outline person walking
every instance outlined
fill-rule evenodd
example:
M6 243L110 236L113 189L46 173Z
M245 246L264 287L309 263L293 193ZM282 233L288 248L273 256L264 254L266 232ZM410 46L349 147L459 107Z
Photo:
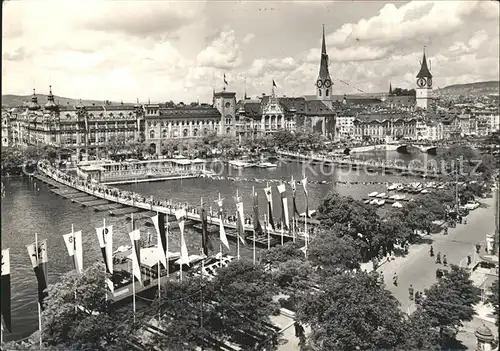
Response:
M434 250L432 245L431 245L429 253L430 253L430 257L433 257L434 255Z
M409 293L409 297L411 301L412 300L414 299L414 290L411 284L410 285L408 289Z
M447 266L447 258L445 254L443 257L443 265L446 266Z
M481 245L482 244L478 243L475 245L476 249L476 253L479 254L480 253Z
M471 256L469 255L467 255L467 266L470 266L471 262Z
M395 272L394 271L393 278L393 283L396 287L398 284L398 278Z
M442 253L438 252L436 258L436 264L441 264L441 254Z

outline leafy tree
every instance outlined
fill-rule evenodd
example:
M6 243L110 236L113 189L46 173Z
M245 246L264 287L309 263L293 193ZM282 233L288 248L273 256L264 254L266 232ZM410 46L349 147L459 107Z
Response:
M478 288L475 287L470 279L470 273L466 270L451 264L451 269L442 276L438 281L425 291L426 298L422 301L422 310L428 317L432 326L439 328L441 336L445 328L450 327L462 326L462 321L471 321L475 313L473 306L480 301Z
M120 152L125 149L126 145L126 141L125 136L120 134L121 135L115 136L116 135L111 136L106 144L106 149L108 153L112 156L115 156Z
M265 250L262 254L260 259L262 263L267 264L275 265L293 260L305 261L305 256L301 250L301 245L297 243L289 242L282 245L272 247L268 250Z
M112 309L108 304L105 297L106 287L103 264L94 264L88 268L81 274L72 271L63 275L60 281L48 287L48 296L45 300L45 309L42 315L44 321L43 340L50 346L67 345L74 349L91 350L117 350L124 349L129 338L139 327L142 321L140 314L136 314L136 323L134 324L132 312L128 308L125 312Z
M498 327L499 323L499 316L500 312L499 303L499 292L498 279L493 282L493 283L489 290L490 294L488 297L488 302L491 303L494 309L495 322Z
M361 258L358 250L355 246L355 244L350 236L338 237L334 232L324 230L317 233L315 237L311 241L308 250L308 258L314 266L319 267L319 270L323 275L330 276L334 274L340 274L348 270L359 269Z
M394 349L405 344L405 321L404 314L400 311L398 302L384 287L377 274L359 272L353 273L341 274L327 280L322 285L322 291L308 294L300 301L298 311L296 316L301 323L310 325L312 330L309 342L316 350L353 350Z
M441 350L439 332L434 328L425 314L420 309L411 314L406 323L406 339L404 345L401 349L408 350Z

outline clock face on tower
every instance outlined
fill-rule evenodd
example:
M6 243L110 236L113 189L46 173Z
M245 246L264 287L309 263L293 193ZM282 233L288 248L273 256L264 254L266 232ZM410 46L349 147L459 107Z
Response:
M325 87L328 88L331 86L331 81L327 79L325 82Z
M419 78L417 81L417 82L418 87L422 87L421 88L425 86L426 82L424 78Z
M432 87L432 78L428 78L427 81L427 85L429 88Z
M316 84L318 88L321 88L323 84L321 80L318 80Z

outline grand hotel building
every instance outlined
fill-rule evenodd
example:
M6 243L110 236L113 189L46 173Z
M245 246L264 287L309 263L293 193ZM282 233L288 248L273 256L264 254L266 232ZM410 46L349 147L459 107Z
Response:
M346 107L352 105L375 105L382 104L396 109L398 100L388 97L385 102L376 98L331 95L333 81L329 72L324 29L323 30L321 57L318 77L315 83L316 95L299 97L277 97L273 89L272 94L254 99L246 98L236 101L236 93L223 90L218 92L214 91L212 105L204 104L193 106L172 106L165 104L112 104L108 103L87 105L80 103L75 106L57 104L50 88L46 103L42 107L34 90L31 100L27 105L2 112L2 145L50 145L71 150L80 159L85 154L98 152L105 149L112 136L124 136L126 140L134 140L144 142L159 154L162 143L169 139L174 140L199 138L212 133L237 137L259 136L285 129L293 131L299 126L309 128L332 139L339 130L336 124L336 116L341 116ZM425 53L421 69L417 77L417 104L425 109L428 105L432 77L427 67ZM412 109L416 103L414 98L409 107L406 100L406 109Z

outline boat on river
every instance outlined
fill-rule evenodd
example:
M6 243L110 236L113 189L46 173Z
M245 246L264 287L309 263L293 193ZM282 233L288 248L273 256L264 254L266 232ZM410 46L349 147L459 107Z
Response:
M235 167L233 168L241 169L253 167L256 166L254 165L256 164L241 160L232 160L228 162L230 166Z
M376 197L379 193L375 191L373 192L368 194L369 197Z
M277 166L277 164L269 162L260 162L255 165L259 168L276 168Z

